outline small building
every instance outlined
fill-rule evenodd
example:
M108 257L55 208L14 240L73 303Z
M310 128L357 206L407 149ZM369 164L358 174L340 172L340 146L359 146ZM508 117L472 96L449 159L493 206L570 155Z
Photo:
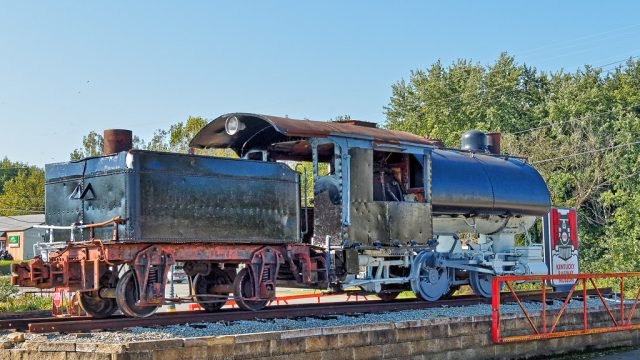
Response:
M34 245L43 241L46 230L34 228L33 225L40 225L44 223L45 218L45 214L34 214L32 215L8 216L0 217L0 249L7 249L12 256L14 260L25 260L32 259L34 255Z

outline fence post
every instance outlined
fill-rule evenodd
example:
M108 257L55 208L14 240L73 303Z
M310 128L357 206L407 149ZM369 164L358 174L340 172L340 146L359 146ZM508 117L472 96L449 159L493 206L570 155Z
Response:
M492 281L492 339L494 343L500 343L500 288L498 279L495 276Z
M541 315L542 317L541 322L542 334L546 334L547 330L546 315L546 283L544 279L541 282L542 292L541 297L542 295L542 311Z
M587 307L587 279L583 277L582 281L583 285L583 329L586 331L588 328L588 323L587 316L588 312Z
M624 303L624 278L622 275L620 278L620 305L621 321L621 325L624 326L625 322Z

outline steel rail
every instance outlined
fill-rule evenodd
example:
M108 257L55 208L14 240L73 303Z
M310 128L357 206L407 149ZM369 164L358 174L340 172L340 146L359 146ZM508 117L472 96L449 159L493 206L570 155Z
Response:
M410 310L440 307L444 305L451 306L462 306L483 303L484 299L459 299L437 302L428 302L417 300L387 302L377 301L370 301L358 303L327 303L319 305L313 304L273 306L256 312L236 309L230 309L212 313L208 313L200 311L192 312L180 312L169 315L160 315L143 318L133 318L76 320L34 323L29 323L28 328L29 332L34 333L60 332L64 333L97 330L118 330L130 327L168 325L175 325L189 323L198 323L245 320L306 317L340 315L362 313Z
M69 321L90 320L100 320L87 316L75 316L63 317L49 316L40 312L36 314L29 312L24 312L25 316L20 316L21 313L13 313L9 316L0 319L0 330L27 330L30 323L48 323ZM288 296L276 299L265 309L272 309L279 306L285 306L288 308L308 306L313 304L289 304L286 300L292 300L307 299L317 297L322 297L322 293L316 294L309 294ZM473 295L462 295L454 297L457 299L474 299L480 302L484 300ZM324 303L325 305L330 304L333 306L341 306L347 304L353 304L353 301L348 300L343 302L336 302ZM227 305L231 305L231 308L226 308L221 311L238 310L234 301L227 301ZM179 314L186 314L190 313L200 315L205 314L201 309L194 311L180 311ZM153 317L168 316L176 314L175 312L169 313L161 312L163 313L156 313ZM122 319L127 317L121 315L112 315L107 319ZM352 293L346 292L345 294L349 296L359 296L357 292ZM403 300L396 300L396 302L416 301L412 299L405 299ZM286 305L279 305L282 301ZM372 300L372 302L381 302L376 300Z
M214 313L205 313L201 311L183 311L171 313L160 313L148 318L128 318L121 315L117 315L104 319L96 319L88 316L70 317L47 317L40 313L35 317L18 317L19 313L13 314L9 318L0 319L0 330L15 330L37 332L62 332L85 331L99 329L118 329L137 326L166 325L174 325L184 323L198 323L216 321L286 318L309 316L336 315L354 313L363 313L434 308L442 306L461 306L490 303L490 299L481 298L471 295L462 295L454 298L435 302L417 301L413 299L397 300L393 302L384 302L376 300L357 303L351 302L337 302L316 304L272 305L259 312L245 311L233 308L227 309ZM526 301L540 301L529 291L518 292L519 298ZM567 297L567 292L549 293L548 300ZM505 302L514 301L515 297L505 292L501 299ZM609 293L612 289L602 289L602 293ZM596 295L594 291L589 291L589 295Z
M13 329L37 333L58 332L65 333L98 330L119 330L132 327L144 326L173 325L192 323L262 319L290 318L341 315L365 313L423 309L430 308L474 305L479 304L489 304L492 300L469 295L465 295L451 299L434 302L428 302L414 299L398 300L391 302L385 302L377 300L358 302L340 302L316 304L303 304L270 306L258 312L235 309L226 309L213 313L208 313L201 311L188 311L169 313L160 313L147 318L129 318L122 316L116 316L105 319L98 319L87 317L14 319L0 321L0 329ZM518 296L521 301L536 301L540 298L528 292L523 292ZM548 300L567 297L567 292L549 293ZM508 301L512 296L505 294L503 299Z

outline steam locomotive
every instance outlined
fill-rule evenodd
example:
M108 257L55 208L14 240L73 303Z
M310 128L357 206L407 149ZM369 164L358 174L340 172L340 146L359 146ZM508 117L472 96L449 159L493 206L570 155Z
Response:
M239 159L134 150L130 150L130 138L122 149L105 137L106 155L46 166L46 226L49 239L37 246L42 255L13 267L13 284L42 288L67 288L77 292L81 307L93 317L106 317L118 310L130 317L146 317L171 299L164 298L168 269L180 261L191 282L191 299L208 311L218 311L229 298L245 309L260 310L275 298L276 286L341 290L356 287L390 301L407 289L426 301L436 301L467 284L479 295L491 297L491 279L497 274L547 274L540 245L529 243L516 247L515 236L526 232L550 207L550 194L540 174L522 158L499 154L499 134L464 133L461 149L444 148L440 142L403 132L383 129L364 121L317 122L245 113L222 114L206 126L190 141L191 149L232 149ZM292 168L299 162L307 162L311 166ZM473 234L464 240L460 234Z

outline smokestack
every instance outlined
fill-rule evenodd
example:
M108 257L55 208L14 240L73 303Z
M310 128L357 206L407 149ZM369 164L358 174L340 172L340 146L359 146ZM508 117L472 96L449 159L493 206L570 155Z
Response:
M123 129L108 129L104 131L103 154L111 154L132 149L132 131Z
M487 143L489 152L493 154L500 154L501 152L501 133L497 132L493 133L487 133Z

